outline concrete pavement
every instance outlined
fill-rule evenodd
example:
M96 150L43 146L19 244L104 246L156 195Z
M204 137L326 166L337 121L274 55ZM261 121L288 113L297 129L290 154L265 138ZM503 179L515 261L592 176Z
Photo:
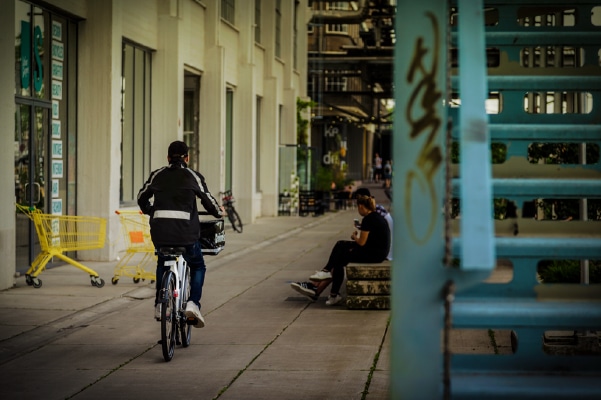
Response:
M285 217L261 218L238 234L229 229L226 235L226 248L219 256L206 258L208 268L202 301L202 310L207 326L202 329L193 329L191 346L187 348L176 347L174 359L168 363L163 360L160 345L160 324L153 319L154 286L147 281L136 284L124 276L116 286L110 283L116 262L83 262L99 273L106 283L102 289L91 286L87 274L67 264L42 272L43 287L37 289L27 286L24 277L18 278L16 287L0 293L0 391L2 399L157 399L167 397L171 399L388 399L390 339L388 311L351 311L342 306L326 307L324 296L314 303L290 288L289 282L303 280L323 266L335 241L350 235L356 210L350 209L313 217ZM478 352L493 352L485 332L476 338L472 335L454 335L454 346ZM379 187L370 185L379 203L388 202Z

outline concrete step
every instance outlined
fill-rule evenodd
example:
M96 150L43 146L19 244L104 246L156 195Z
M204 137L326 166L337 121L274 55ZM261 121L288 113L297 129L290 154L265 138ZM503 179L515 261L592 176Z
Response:
M390 310L390 296L383 295L363 296L347 295L346 304L348 309L357 310L361 309L366 310Z
M352 309L371 309L390 310L391 265L390 261L386 260L381 263L349 263L346 268L347 280L346 286L347 296L347 308Z
M390 280L391 278L390 270L392 261L386 260L380 263L349 263L346 268L347 280Z
M391 280L347 280L346 290L348 295L390 295Z

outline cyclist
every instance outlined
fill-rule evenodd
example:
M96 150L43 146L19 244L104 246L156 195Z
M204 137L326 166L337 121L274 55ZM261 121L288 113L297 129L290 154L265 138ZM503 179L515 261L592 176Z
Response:
M137 201L142 212L150 216L151 238L156 249L163 247L185 247L184 257L190 268L190 295L185 308L185 315L196 320L193 326L201 329L204 325L204 319L200 312L200 303L206 270L200 242L200 226L196 198L200 199L202 205L208 213L217 218L222 216L223 209L209 191L203 175L187 166L189 160L188 147L183 141L174 141L169 146L167 159L170 164L152 172L138 194ZM161 310L159 300L159 292L161 287L165 258L161 253L157 251L158 257L156 277L155 319L160 320Z

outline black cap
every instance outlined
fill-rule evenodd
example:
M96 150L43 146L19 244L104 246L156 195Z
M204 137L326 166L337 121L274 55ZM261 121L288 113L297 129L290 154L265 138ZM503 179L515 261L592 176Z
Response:
M188 155L188 147L185 142L181 141L174 141L169 145L168 152L168 157L173 158L182 158Z
M365 196L371 197L371 195L369 189L365 188L358 188L353 194L352 198L357 198L358 195Z

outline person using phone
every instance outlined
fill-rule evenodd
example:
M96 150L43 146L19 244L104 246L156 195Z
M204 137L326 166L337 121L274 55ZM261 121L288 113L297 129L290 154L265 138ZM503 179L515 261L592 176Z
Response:
M291 288L315 300L319 294L331 282L330 295L325 305L334 305L339 303L343 300L339 293L344 279L344 267L350 262L357 262L378 263L384 261L387 257L390 249L391 239L391 232L386 219L377 212L375 200L371 195L356 194L357 210L363 218L360 224L360 230L356 229L351 233L351 240L341 240L336 243L331 252L327 263L323 269L310 277L311 282L293 282ZM314 282L324 282L317 285Z

